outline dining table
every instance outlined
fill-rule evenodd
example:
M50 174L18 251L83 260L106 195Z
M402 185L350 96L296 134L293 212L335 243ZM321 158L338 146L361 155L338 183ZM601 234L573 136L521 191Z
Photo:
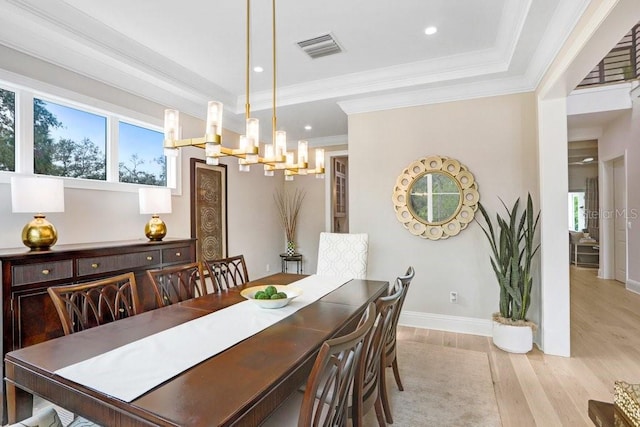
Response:
M94 358L191 322L246 301L240 292L246 288L259 285L292 285L308 276L298 274L277 273L224 292L209 294L7 353L5 360L5 378L7 394L7 410L10 423L31 416L34 394L102 426L257 426L293 392L306 382L320 347L325 340L354 330L364 309L388 290L387 281L353 279L342 282L333 290L262 330L178 373L130 401L123 400L60 375L57 371L68 366ZM145 357L157 364L171 363L166 354L160 352ZM225 326L231 330L250 318L242 318ZM253 316L267 315L270 310L256 307ZM122 369L115 362L113 372ZM128 379L121 379L126 389ZM216 335L205 338L216 341ZM322 277L315 277L315 281L322 281Z

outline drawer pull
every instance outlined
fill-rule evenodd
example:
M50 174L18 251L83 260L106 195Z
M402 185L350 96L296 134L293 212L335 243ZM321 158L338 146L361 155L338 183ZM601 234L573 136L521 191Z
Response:
M176 257L180 257L181 256L181 252L176 252L175 256L176 254Z
M51 270L49 269L43 269L42 272L43 275L47 275L51 273Z
M98 263L92 263L91 266L91 268L96 269L100 266L99 265Z
M152 256L148 256L145 258L149 261L152 261L153 259L153 257Z

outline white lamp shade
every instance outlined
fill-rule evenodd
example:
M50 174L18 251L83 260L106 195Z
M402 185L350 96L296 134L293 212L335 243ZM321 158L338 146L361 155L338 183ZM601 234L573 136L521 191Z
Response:
M171 197L171 190L168 188L139 188L139 204L140 214L155 214L170 213L172 212Z
M62 179L38 177L25 177L15 176L11 178L11 190L12 212L17 213L41 213L64 212L64 183Z

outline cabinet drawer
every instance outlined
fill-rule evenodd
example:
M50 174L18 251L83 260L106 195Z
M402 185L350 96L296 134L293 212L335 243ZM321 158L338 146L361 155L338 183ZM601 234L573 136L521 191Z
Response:
M73 264L72 260L65 260L53 262L19 265L12 266L12 274L13 276L12 285L15 286L51 281L73 277Z
M162 249L162 258L163 264L170 263L186 262L190 262L191 258L190 254L191 248L190 246L179 247L166 249Z
M125 270L135 270L148 268L160 264L161 260L159 250L129 253L114 255L84 258L78 259L78 276L83 276Z

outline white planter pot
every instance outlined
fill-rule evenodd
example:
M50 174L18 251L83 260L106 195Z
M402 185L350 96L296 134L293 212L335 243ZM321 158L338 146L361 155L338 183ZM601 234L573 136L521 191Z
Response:
M517 326L507 325L494 321L493 322L493 343L499 348L505 351L513 353L526 353L532 350L533 342L533 334L531 326Z

